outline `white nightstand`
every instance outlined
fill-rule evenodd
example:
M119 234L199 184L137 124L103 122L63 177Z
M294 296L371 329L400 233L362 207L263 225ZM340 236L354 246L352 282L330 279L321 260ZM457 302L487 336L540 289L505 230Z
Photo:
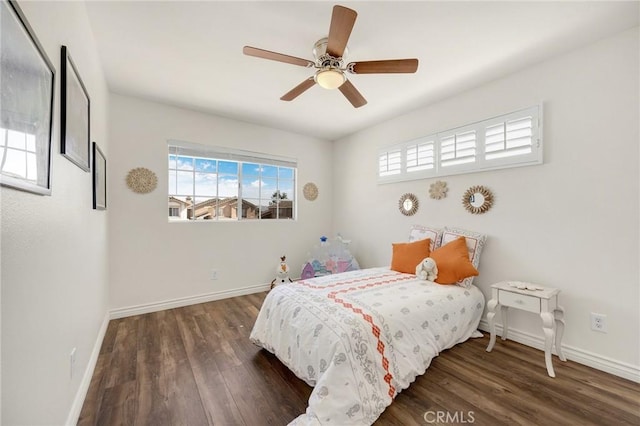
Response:
M501 312L503 328L502 340L506 340L508 329L507 315L509 307L539 314L542 319L543 329L545 336L545 359L547 371L550 377L555 377L551 357L551 352L554 342L558 358L563 361L567 361L561 350L561 341L564 330L564 310L558 303L559 289L527 284L528 287L535 287L539 289L520 289L509 284L517 284L521 286L526 283L510 281L504 281L492 285L492 298L487 305L488 309L487 318L490 330L490 341L486 351L490 352L493 348L496 340L495 323L496 306L501 305Z

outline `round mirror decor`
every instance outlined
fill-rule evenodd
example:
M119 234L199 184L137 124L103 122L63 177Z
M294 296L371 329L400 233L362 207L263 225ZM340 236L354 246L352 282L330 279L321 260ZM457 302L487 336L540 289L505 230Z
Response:
M439 180L431 184L429 190L430 198L439 200L446 197L448 189L446 182L440 181Z
M473 214L482 214L488 211L492 207L494 199L493 193L490 190L483 186L472 186L463 194L462 203L466 210Z
M400 197L398 205L401 213L407 216L412 216L417 212L419 205L417 197L411 193L405 193Z
M304 185L303 190L303 194L306 200L313 201L317 199L319 191L318 192L318 188L315 183L309 182Z
M130 170L126 178L127 186L134 192L142 194L151 192L157 187L157 177L155 173L147 168L140 167Z

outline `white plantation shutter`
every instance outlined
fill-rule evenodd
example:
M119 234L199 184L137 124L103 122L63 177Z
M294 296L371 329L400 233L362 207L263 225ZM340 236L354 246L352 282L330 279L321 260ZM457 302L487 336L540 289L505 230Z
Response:
M440 167L446 167L475 162L476 158L476 131L472 130L454 134L441 138L440 159Z
M407 172L412 172L433 169L435 166L434 141L423 142L409 145L406 149L406 168Z
M542 105L532 107L434 134L384 148L379 153L379 168L378 179L379 183L395 182L506 168L539 164L543 162L541 119L542 113Z
M485 159L490 160L500 158L511 157L532 153L533 138L532 125L533 120L531 116L527 116L522 118L505 122L487 127L485 134Z
M379 176L381 177L399 174L401 173L401 157L402 151L399 149L389 151L381 152L379 156Z

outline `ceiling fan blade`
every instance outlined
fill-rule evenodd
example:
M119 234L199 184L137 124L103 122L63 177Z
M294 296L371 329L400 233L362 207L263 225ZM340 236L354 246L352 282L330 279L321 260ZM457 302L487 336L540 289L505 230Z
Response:
M328 38L326 50L327 53L337 58L342 57L355 22L357 14L354 10L341 6L337 5L333 7L332 16Z
M416 73L418 66L418 59L412 59L384 60L372 61L352 62L347 65L347 70L355 74L393 73Z
M312 61L279 53L257 48L249 46L243 46L243 54L250 56L277 61L305 67L311 67L315 65Z
M291 101L316 84L316 83L313 77L309 77L309 78L305 80L297 86L285 94L280 99L284 101Z
M338 88L342 93L350 102L356 109L368 103L367 101L353 85L348 79Z

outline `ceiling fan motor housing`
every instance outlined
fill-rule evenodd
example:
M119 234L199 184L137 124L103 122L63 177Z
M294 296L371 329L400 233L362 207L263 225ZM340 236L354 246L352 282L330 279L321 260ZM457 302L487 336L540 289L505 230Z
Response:
M322 69L343 69L343 58L347 55L348 51L346 46L342 57L337 58L327 53L326 51L328 40L326 37L319 40L315 43L312 51L313 55L316 60L316 67Z

